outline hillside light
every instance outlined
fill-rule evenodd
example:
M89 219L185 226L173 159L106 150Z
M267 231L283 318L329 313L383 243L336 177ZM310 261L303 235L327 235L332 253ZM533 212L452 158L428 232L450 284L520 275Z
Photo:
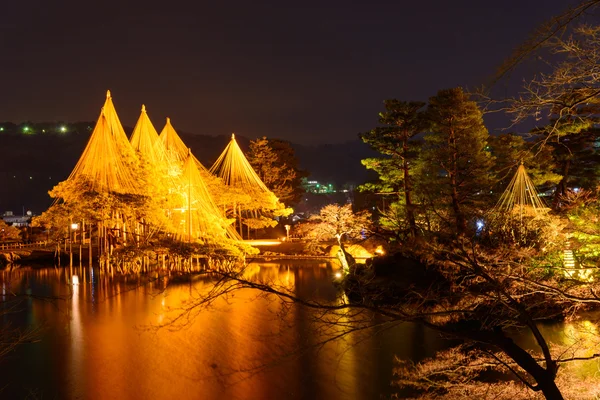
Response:
M60 132L65 133L67 130L66 125L65 127L64 125L60 127Z
M27 126L25 126L24 125L23 130L24 133L28 133L30 130L31 129Z

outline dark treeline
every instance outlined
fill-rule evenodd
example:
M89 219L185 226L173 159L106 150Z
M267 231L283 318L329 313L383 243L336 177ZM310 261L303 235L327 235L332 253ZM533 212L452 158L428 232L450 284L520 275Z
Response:
M47 193L55 185L69 176L88 140L95 123L82 121L74 123L60 122L25 123L0 122L0 186L4 195L0 198L0 213L11 210L16 213L31 210L35 213L42 213L52 202ZM340 186L347 183L360 184L372 176L359 164L362 158L371 156L375 153L359 140L353 140L342 144L306 146L292 143L302 168L311 174L311 179L330 182ZM213 136L180 132L181 136L205 166L209 168L229 141L230 134ZM243 150L247 152L250 139L243 136L236 135ZM124 127L128 134L132 131L132 127Z

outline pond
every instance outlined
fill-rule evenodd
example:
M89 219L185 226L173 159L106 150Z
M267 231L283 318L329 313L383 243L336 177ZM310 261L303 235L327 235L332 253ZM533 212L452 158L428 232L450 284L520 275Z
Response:
M33 294L1 317L3 327L39 329L35 343L24 344L0 360L0 398L87 399L373 399L389 396L395 390L390 386L394 356L418 361L449 345L439 335L416 324L402 323L381 331L364 331L351 333L338 340L322 344L326 336L310 311L298 305L284 306L279 298L258 295L256 291L245 289L217 301L212 306L178 320L178 324L156 329L177 315L201 292L211 287L208 279L197 277L189 282L169 283L165 277L131 278L100 276L97 270L79 269L36 269L21 268L0 273L3 300L11 292ZM332 282L338 267L334 264L314 260L259 263L249 264L250 277L280 284L292 289L297 296L332 304L338 302L341 294ZM559 336L562 328L550 327L550 331Z

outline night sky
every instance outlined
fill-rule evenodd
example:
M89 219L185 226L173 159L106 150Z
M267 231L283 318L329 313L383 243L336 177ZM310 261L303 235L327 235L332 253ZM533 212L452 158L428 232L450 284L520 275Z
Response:
M165 115L171 117L176 130L213 135L235 132L250 138L262 136L283 138L301 144L335 143L358 138L356 134L374 127L384 99L425 100L442 88L461 86L474 87L486 81L503 60L539 25L574 2L562 0L446 1L362 1L274 2L234 1L212 2L174 1L92 1L5 0L0 4L0 121L24 122L96 120L107 88L111 90L123 124L133 127L143 102L158 129L162 127Z

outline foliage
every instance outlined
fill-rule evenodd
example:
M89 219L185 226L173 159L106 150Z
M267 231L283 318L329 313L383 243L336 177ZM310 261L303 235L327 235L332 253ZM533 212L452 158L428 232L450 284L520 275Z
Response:
M598 79L600 56L600 27L581 25L561 35L555 34L544 41L543 47L549 55L544 61L546 70L549 66L549 72L540 74L526 83L523 90L519 95L509 101L508 110L516 124L533 118L538 126L534 131L541 143L553 147L556 157L557 167L554 172L563 176L557 187L553 204L557 210L561 207L560 196L564 195L570 185L593 189L600 175L598 164L600 157L596 143L599 136L595 126L600 120L600 83ZM588 7L597 7L596 2L586 2Z
M371 226L370 214L365 211L354 213L350 204L342 206L335 204L330 204L321 209L319 215L311 216L308 222L297 224L296 231L309 237L314 240L319 241L336 239L340 245L347 239L355 239L360 238L362 233L370 230Z
M500 354L494 363L488 363L489 359L478 354L474 362L497 371L506 372L529 388L543 392L547 398L552 398L553 386L561 380L556 378L559 365L576 360L579 356L590 356L586 347L555 348L545 340L536 320L569 316L586 308L589 301L596 302L590 294L599 285L574 280L562 279L560 275L550 274L544 269L522 267L532 264L532 251L516 251L508 245L495 250L486 249L467 242L457 242L454 247L438 245L431 246L426 257L431 268L444 277L424 288L414 287L415 294L406 294L415 301L403 303L413 306L409 311L408 305L400 306L403 316L414 316L423 323L448 335L465 339L465 344L495 355ZM531 331L535 339L539 354L526 352L510 339L510 329L521 327ZM467 389L474 377L469 370L470 361L462 364L463 368L454 371L466 385L455 388L456 392ZM415 383L419 380L407 378ZM506 364L512 367L507 371ZM436 364L428 364L435 368Z
M439 352L432 358L424 360L416 364L406 360L395 359L394 384L403 389L410 389L420 399L463 399L467 398L516 400L543 399L543 394L530 391L531 383L518 380L512 372L519 368L517 364L503 353L479 347L462 345ZM568 355L563 357L563 367L558 370L556 380L565 398L585 400L593 398L600 390L600 383L581 376L575 365L566 361L569 356L590 355L580 342L572 346L555 344L552 350L555 358L561 358L560 351ZM586 339L587 345L597 345L598 337L587 332L585 327L575 330L577 340ZM490 379L491 376L499 374L502 380Z
M496 183L493 187L493 193L501 193L506 187L513 175L516 169L521 163L525 165L529 175L536 186L552 185L559 182L562 176L552 172L556 169L556 164L553 157L553 148L546 146L540 146L532 142L528 142L521 136L510 134L500 134L502 135L489 136L488 141L489 150L494 158L494 169L497 179Z
M33 220L32 225L37 226L43 226L50 229L51 235L54 239L59 239L67 235L70 224L74 222L84 222L88 224L94 224L103 223L110 227L115 227L118 222L129 221L147 221L152 223L156 229L160 227L164 229L170 227L170 222L165 215L163 198L159 196L148 196L95 191L89 183L83 179L62 181L49 194L57 200L49 209Z
M565 196L570 186L588 189L594 189L600 177L600 152L597 144L600 137L600 131L593 128L591 120L582 121L576 120L563 120L560 125L552 124L542 129L538 129L534 132L541 136L544 147L552 148L555 162L547 165L549 169L554 167L554 171L562 176L558 182L553 203L557 209L562 207L561 196Z
M424 102L405 102L391 99L384 102L386 111L379 114L379 122L385 126L375 128L368 132L361 134L359 138L386 157L363 159L362 164L368 169L374 170L379 176L379 182L363 186L361 190L375 190L387 194L394 194L399 198L391 203L396 216L402 207L410 233L414 238L418 233L413 196L414 185L412 175L412 164L418 154L415 143L409 140L425 130L428 124L423 115ZM387 219L381 222L384 228L391 228L395 224L389 224ZM396 224L396 234L398 235L400 226Z
M308 176L307 172L300 169L293 149L291 145L288 141L277 139L269 139L262 137L250 142L250 150L248 156L248 160L266 186L274 193L281 202L287 205L294 205L299 201L303 193L303 189L301 184L302 178Z
M566 196L562 196L563 207L570 222L569 233L573 246L577 251L577 255L581 264L589 266L600 266L600 200L597 195L588 191L581 190L580 192L569 191Z
M437 95L431 98L425 115L430 123L431 133L425 136L425 142L420 158L419 187L429 200L429 206L435 209L445 206L451 213L455 221L454 230L459 233L464 233L474 205L483 203L491 185L493 176L492 169L493 158L487 149L488 132L483 123L482 114L477 105L461 88L440 90Z
M11 225L7 224L4 220L0 219L0 241L9 241L18 240L20 237L20 231L18 228Z
M508 216L504 213L497 212L490 214L490 218L484 231L481 240L491 246L504 246L511 245L528 248L535 249L542 253L561 250L565 247L566 236L564 231L568 224L568 220L559 216L553 215L548 213L544 213L537 215L531 211L526 210L523 216L518 215L518 211L514 210L512 215Z

